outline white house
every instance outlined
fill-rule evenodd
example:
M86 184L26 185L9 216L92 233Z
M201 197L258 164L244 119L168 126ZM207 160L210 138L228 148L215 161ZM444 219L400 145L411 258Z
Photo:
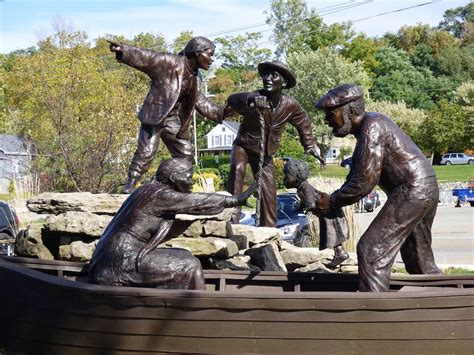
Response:
M212 129L206 136L207 140L207 148L199 150L200 155L212 155L229 154L232 148L232 145L237 135L241 123L230 121L223 121L222 124L219 124Z

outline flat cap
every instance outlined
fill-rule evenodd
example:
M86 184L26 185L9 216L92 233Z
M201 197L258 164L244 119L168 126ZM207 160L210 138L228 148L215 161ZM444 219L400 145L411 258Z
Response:
M355 101L362 97L363 97L363 91L360 87L353 84L343 84L331 90L322 97L315 103L315 107L318 109L332 108L344 105L353 101Z
M260 76L262 76L264 71L268 70L272 70L276 71L286 80L287 84L285 88L289 89L295 86L296 84L296 80L295 76L289 68L283 63L279 61L274 61L270 62L263 62L259 64L258 65L258 71Z

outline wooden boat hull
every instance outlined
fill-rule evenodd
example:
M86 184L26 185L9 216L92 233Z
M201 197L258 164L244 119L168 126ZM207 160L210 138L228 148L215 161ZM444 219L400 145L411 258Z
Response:
M318 283L318 274L302 274L301 278L283 273L264 273L256 275L240 272L228 273L216 272L207 274L209 285L218 291L188 291L98 286L49 275L0 259L0 281L3 285L0 300L4 306L0 317L1 337L0 342L11 352L46 354L176 353L290 353L369 354L373 353L420 354L470 354L474 346L474 277L405 277L407 287L429 286L427 290L418 291L375 293L308 291L301 291L301 287L310 289L309 282ZM277 286L265 288L259 277ZM284 278L296 280L293 287L287 287ZM281 292L286 288L296 292ZM224 290L219 288L226 279ZM354 280L354 274L346 280Z

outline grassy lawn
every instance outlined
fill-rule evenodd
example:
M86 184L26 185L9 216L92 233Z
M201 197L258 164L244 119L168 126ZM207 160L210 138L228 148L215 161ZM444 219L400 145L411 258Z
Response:
M467 182L469 176L474 180L474 165L450 165L452 166L435 165L433 167L437 176L438 182ZM316 176L321 175L322 177L339 178L345 180L349 170L340 166L335 164L326 165L325 169L321 170L316 173Z
M442 165L435 165L433 167L435 171L437 176L438 182L455 182L462 181L467 182L469 176L474 179L474 165L452 165L448 166Z

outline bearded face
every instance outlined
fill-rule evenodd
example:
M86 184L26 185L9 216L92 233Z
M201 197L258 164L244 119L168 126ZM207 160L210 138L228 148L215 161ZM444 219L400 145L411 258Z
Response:
M350 110L348 106L337 107L330 109L325 109L325 114L326 114L324 123L332 128L333 130L332 132L334 136L339 137L344 137L351 133L352 124L350 118Z

